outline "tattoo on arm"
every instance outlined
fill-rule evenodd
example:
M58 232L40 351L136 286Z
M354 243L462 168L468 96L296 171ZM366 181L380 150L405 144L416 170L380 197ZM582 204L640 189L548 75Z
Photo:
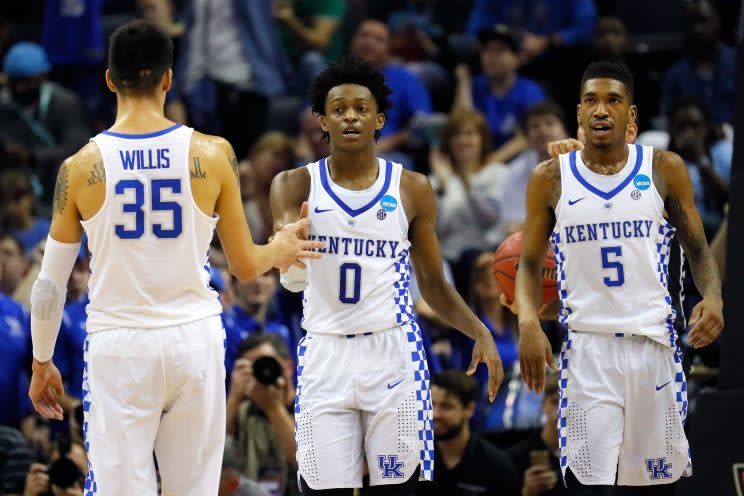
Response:
M196 156L192 157L193 162L193 166L190 170L190 179L206 179L206 172L201 167L200 158Z
M104 166L102 162L98 162L93 164L90 175L88 179L88 185L90 186L101 183L105 182L106 177L105 172Z
M554 208L557 204L561 194L561 172L559 159L550 159L545 165L542 175L543 180L553 185L551 199L551 203Z
M691 221L678 198L669 195L666 202L666 207L669 214L670 220L677 230L677 235L689 261L694 281L700 294L705 296L710 292L719 297L721 296L721 285L720 276L716 262L707 243L702 225Z
M61 166L56 180L53 201L53 212L52 216L53 218L64 211L68 200L69 174L67 162L63 162Z
M230 163L234 173L234 174L239 187L240 185L240 179L239 174L238 161L235 154L231 146L228 157L229 156Z

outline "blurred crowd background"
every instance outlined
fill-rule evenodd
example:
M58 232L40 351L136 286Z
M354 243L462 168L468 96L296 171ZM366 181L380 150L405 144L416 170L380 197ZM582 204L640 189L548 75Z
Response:
M65 422L51 422L34 414L26 393L30 368L29 294L43 255L56 170L64 159L113 122L117 105L104 83L107 36L122 23L137 17L153 21L172 37L175 49L174 86L165 103L168 118L229 139L238 155L244 208L255 241L266 242L272 223L268 199L271 180L277 173L329 155L317 117L310 112L306 93L311 81L325 66L349 52L380 67L392 88L392 102L377 153L429 176L438 198L438 231L448 277L493 332L507 375L494 403L484 401L485 369L470 378L464 375L473 346L469 339L447 327L413 289L433 377L437 481L421 487L421 494L564 495L556 454L557 380L551 377L543 396L528 391L519 377L516 318L502 305L491 274L494 249L504 237L522 227L527 179L535 165L548 157L547 143L577 135L575 113L582 70L593 60L623 61L634 73L639 118L636 142L678 152L687 163L709 241L722 268L725 261L726 213L732 154L736 43L740 9L739 0L250 0L3 0L0 7L0 377L0 495L82 494L87 464L81 430L81 389L90 254L83 247L69 282L67 301L54 359L65 380ZM294 351L301 334L301 300L282 289L274 272L242 284L230 275L217 239L211 251L212 285L221 295L227 339L227 438L220 496L297 494L293 433ZM716 387L718 352L715 344L699 352L688 349L691 410L700 391ZM266 355L280 363L283 377L271 386L256 382L251 363ZM688 271L679 266L686 314L699 299ZM558 353L565 329L548 321L543 325Z

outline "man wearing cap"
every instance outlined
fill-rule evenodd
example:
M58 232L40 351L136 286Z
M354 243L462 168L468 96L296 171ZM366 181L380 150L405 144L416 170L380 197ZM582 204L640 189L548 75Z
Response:
M71 91L46 80L51 67L44 49L38 44L20 41L11 47L3 60L3 71L8 79L7 87L0 89L0 163L8 167L14 166L29 167L36 173L44 189L43 194L46 203L51 199L57 169L63 160L84 144L92 133L81 102Z
M485 114L491 133L494 152L491 160L504 162L525 149L527 145L526 139L519 131L519 123L525 110L534 104L545 100L545 95L538 84L518 74L520 45L516 34L505 25L496 25L477 33L480 46L480 57L483 74L471 78L466 65L458 66L456 70L457 82L454 109L475 109Z

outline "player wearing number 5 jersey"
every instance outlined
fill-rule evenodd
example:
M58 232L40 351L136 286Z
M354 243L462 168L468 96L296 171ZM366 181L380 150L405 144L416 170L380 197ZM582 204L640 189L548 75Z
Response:
M695 282L704 299L693 309L689 342L696 347L708 345L723 329L721 287L717 269L706 241L685 164L676 154L624 143L628 126L636 120L632 76L624 66L606 62L591 64L583 74L577 120L587 139L584 147L538 165L527 188L527 212L516 292L516 305L519 316L521 372L530 387L541 391L545 380L545 360L552 364L551 348L539 325L537 311L542 263L549 239L554 247L561 309L558 319L569 327L560 362L560 397L558 426L561 465L571 494L605 494L603 489L585 486L627 486L619 494L662 496L674 494L673 482L692 471L690 452L683 428L687 410L687 389L674 327L675 311L667 287L671 239L676 233L689 261Z
M163 114L165 95L171 84L172 45L169 37L148 22L136 21L118 28L111 38L106 82L117 97L117 120L111 128L98 135L60 167L55 188L52 223L41 269L32 291L33 374L29 394L38 413L61 420L63 413L54 396L63 394L60 375L51 359L60 323L68 279L85 230L92 255L83 383L84 434L89 463L85 494L111 496L158 495L153 450L158 462L162 494L203 496L217 493L225 435L224 334L220 321L221 305L215 292L209 288L209 246L216 228L232 273L242 280L256 277L275 266L284 269L301 258L321 256L309 250L322 244L299 240L296 234L310 222L305 218L279 232L269 246L253 244L242 208L235 156L226 140L201 134L166 119Z
M370 494L412 495L418 478L433 478L433 440L429 378L420 330L416 323L408 288L412 261L424 299L450 324L476 340L470 373L481 360L489 366L489 395L493 399L503 374L492 336L443 277L439 246L435 233L436 213L435 198L427 177L404 170L401 165L375 157L375 143L390 105L383 75L368 63L350 57L324 71L315 81L311 90L313 112L319 115L323 131L330 140L331 156L305 167L280 174L273 182L271 193L272 212L277 225L295 221L306 208L313 222L307 236L324 243L323 259L309 261L306 268L295 267L282 276L283 284L295 290L305 288L303 326L308 332L298 346L298 385L295 411L298 467L304 494L312 495L351 495L354 487L361 487L365 458L372 487Z

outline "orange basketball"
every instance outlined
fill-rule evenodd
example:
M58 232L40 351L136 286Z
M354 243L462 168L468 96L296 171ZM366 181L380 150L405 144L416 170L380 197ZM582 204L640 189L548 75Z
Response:
M496 283L509 301L514 301L515 289L515 281L522 245L522 231L511 234L503 241L495 253L494 257L493 274ZM545 257L542 282L542 304L549 303L558 297L555 261L553 251L549 248Z

